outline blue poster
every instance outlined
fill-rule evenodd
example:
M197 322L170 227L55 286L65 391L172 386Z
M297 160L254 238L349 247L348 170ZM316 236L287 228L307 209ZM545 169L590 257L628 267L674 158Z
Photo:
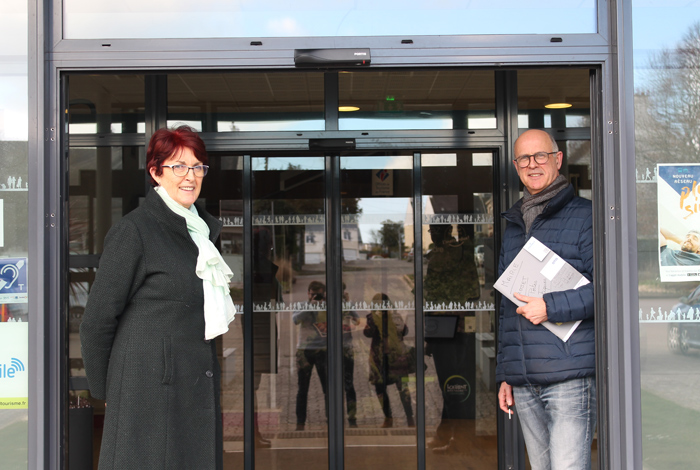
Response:
M0 303L6 304L17 303L28 303L27 284L27 258L4 258L0 260Z
M657 168L657 190L659 238L659 258L660 276L662 282L684 282L700 280L700 164L659 164Z

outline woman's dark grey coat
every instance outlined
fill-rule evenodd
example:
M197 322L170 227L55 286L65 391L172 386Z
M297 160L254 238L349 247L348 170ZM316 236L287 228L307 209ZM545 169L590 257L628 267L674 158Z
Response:
M107 405L99 466L101 470L222 469L222 427L219 397L219 368L214 341L204 341L203 296L202 280L194 274L198 250L187 231L184 219L171 211L154 191L150 191L143 205L123 218L108 233L96 278L91 290L80 331L82 352L92 397L106 399ZM222 223L202 210L197 210L210 228L212 242L218 237Z

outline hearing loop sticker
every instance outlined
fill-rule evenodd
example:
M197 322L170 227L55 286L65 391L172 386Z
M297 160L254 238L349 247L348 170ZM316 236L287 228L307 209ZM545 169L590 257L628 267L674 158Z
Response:
M28 303L27 286L27 258L4 258L0 260L0 303L4 304L19 303Z

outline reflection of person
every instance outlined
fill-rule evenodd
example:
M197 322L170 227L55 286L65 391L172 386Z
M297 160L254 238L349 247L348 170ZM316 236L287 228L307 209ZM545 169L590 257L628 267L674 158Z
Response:
M430 225L429 231L434 246L426 256L428 266L424 282L425 300L428 302L449 304L451 302L464 306L467 302L480 298L480 286L478 282L478 275L474 257L474 247L472 239L464 233L467 229L460 225L460 230L463 234L457 241L452 234L453 225Z
M473 383L475 375L474 354L474 335L469 335L464 332L464 312L433 312L429 317L439 320L441 315L459 316L456 333L450 337L426 338L426 353L433 358L440 388L443 392L443 405L440 423L437 428L435 437L426 444L436 453L452 452L458 448L466 437L466 419L474 419L475 407L474 400L465 399L461 396L453 396L446 393L446 386L451 377L460 377ZM480 287L474 255L473 242L466 232L465 227L460 227L460 236L458 241L452 235L453 225L430 225L430 234L434 247L426 256L428 263L424 284L425 301L437 305L453 305L457 308L466 306L467 302L477 300L480 296Z
M255 227L253 231L253 301L255 306L264 305L272 305L282 300L282 287L276 276L279 267L270 260L273 253L272 231L267 227ZM275 316L269 311L261 311L255 308L252 317L253 322L254 354L253 362L254 376L254 388L257 392L260 386L262 374L271 374L276 372L276 344L277 338ZM255 397L254 429L255 445L262 448L271 447L271 442L263 437L259 429L257 396L256 392Z
M371 339L369 363L370 367L369 382L374 384L377 397L381 405L385 418L382 428L393 427L393 417L389 397L387 391L387 385L396 384L407 419L407 424L410 428L415 426L408 380L409 373L414 372L415 360L411 355L404 342L404 337L408 332L408 327L399 313L392 310L373 310L367 316L367 322L363 334ZM372 303L389 303L389 297L385 294L379 293L373 297Z
M354 386L354 352L352 332L355 326L359 324L359 315L353 310L343 310L343 322L342 326L343 334L343 367L344 387L349 427L353 428L357 426L356 414L357 410L357 405L356 392ZM343 302L349 302L349 294L346 289L346 284L343 282Z
M107 401L99 469L222 469L222 427L219 391L220 374L214 338L226 331L235 311L229 292L230 270L212 243L219 235L222 223L195 205L207 168L207 156L203 141L191 128L184 126L174 130L160 129L154 133L147 149L147 167L154 185L141 206L120 220L107 235L97 274L89 296L80 330L83 359L92 396Z
M663 266L696 266L700 265L700 231L692 230L687 233L684 238L678 236L663 228L660 228L660 264ZM680 250L675 250L668 247L668 241L676 242L680 247Z
M498 396L500 408L506 413L514 403L519 415L532 469L591 468L591 445L596 423L594 311L593 283L575 289L545 294L543 299L514 294L525 306L518 307L504 296L501 301L496 380L501 383ZM592 205L590 201L575 196L574 189L559 172L563 157L552 137L542 130L527 130L516 140L514 165L524 186L525 196L503 214L507 222L503 238L499 269L500 275L521 250L528 238L535 237L581 273L590 281L593 275ZM566 343L539 324L546 320L554 322L583 321Z
M298 388L296 402L297 430L304 430L307 416L308 393L312 374L315 366L322 387L324 398L326 416L328 412L327 379L327 323L326 310L310 310L293 312L293 322L299 326L299 334L296 354L298 381ZM307 293L309 302L312 306L317 306L326 301L326 289L323 283L313 280L309 285Z

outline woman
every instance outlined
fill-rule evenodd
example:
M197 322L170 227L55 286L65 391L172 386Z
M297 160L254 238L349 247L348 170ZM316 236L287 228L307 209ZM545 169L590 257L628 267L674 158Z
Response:
M92 396L107 402L99 466L100 470L123 469L222 469L222 426L219 393L220 372L213 338L227 331L235 312L229 293L230 270L212 243L218 237L222 223L194 205L199 195L208 160L203 141L191 128L184 126L173 130L160 129L153 136L147 149L147 169L155 188L148 193L143 204L114 225L106 237L98 271L90 293L80 331L83 358Z
M408 327L399 313L392 310L373 310L366 316L367 322L363 334L371 339L369 363L370 367L369 382L374 384L376 393L385 417L382 428L388 428L393 427L393 417L387 389L387 385L396 384L407 419L407 426L411 427L415 426L407 377L411 373L415 373L415 355L404 342L404 337L408 332ZM390 303L388 295L378 292L373 298L372 303L383 305Z

